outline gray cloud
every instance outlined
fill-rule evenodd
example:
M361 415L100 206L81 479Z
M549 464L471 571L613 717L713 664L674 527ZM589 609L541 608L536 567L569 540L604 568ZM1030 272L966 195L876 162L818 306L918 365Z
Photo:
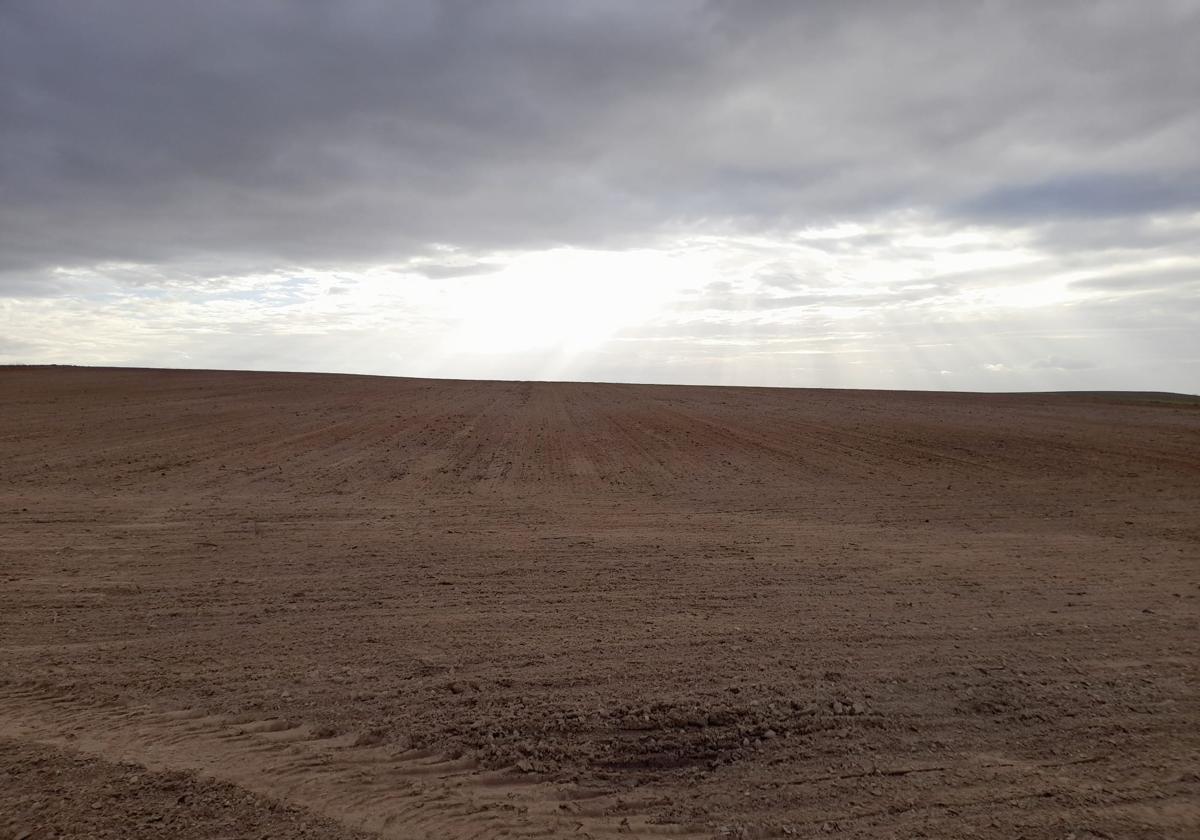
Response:
M1050 178L1035 183L998 187L955 206L954 211L965 216L1027 223L1047 219L1086 219L1158 214L1196 208L1200 187L1200 169L1181 173L1115 174L1078 174Z
M412 272L431 279L446 279L462 277L471 277L495 272L499 269L496 264L481 262L469 262L460 264L432 263L420 263L411 267Z
M1092 291L1116 293L1161 292L1168 290L1173 293L1194 290L1198 293L1195 297L1200 298L1200 264L1187 267L1153 270L1136 270L1091 277L1075 281L1072 287Z
M1093 362L1081 359L1066 358L1055 355L1051 355L1033 362L1032 367L1036 369L1066 371L1085 370L1096 366Z
M0 250L10 292L46 266L123 262L163 264L209 259L320 264L407 259L439 244L480 251L556 245L622 246L680 229L769 231L914 207L959 221L1019 226L1049 220L1197 210L1197 155L1200 4L1183 3L820 4L703 2L345 3L168 3L134 0L100 6L53 0L13 0L0 6Z
M19 359L22 355L39 348L36 343L28 341L10 339L0 336L0 361L8 358Z
M1150 387L1195 390L1200 382L1200 294L1192 261L1200 251L1200 2L1190 0L952 3L943 1L817 3L717 0L530 0L501 4L444 0L340 3L9 0L0 4L0 313L4 359L363 370L379 372L922 387ZM522 252L564 246L693 255L712 270L577 359L555 357L560 350L455 347L456 307L484 273L518 284ZM499 313L532 330L571 301L567 294L544 310Z
M703 311L766 312L811 307L841 306L858 307L894 306L929 300L945 293L945 288L935 282L871 293L841 291L837 289L814 288L801 294L771 295L719 292L676 304L675 309L680 312Z

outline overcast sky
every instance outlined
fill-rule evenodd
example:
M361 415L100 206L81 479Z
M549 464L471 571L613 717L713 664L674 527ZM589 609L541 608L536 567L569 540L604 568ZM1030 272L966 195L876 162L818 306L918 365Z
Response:
M0 363L61 363L340 371L425 376L988 390L1109 389L1200 391L1200 0L1087 2L752 2L681 0L498 2L112 2L0 1Z

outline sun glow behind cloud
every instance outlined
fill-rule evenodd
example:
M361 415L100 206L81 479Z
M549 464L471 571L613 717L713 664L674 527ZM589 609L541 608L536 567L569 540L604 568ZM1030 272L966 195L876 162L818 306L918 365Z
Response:
M543 350L574 354L593 349L618 331L648 321L685 288L704 284L714 279L713 268L697 256L648 250L612 252L563 248L517 255L499 270L444 286L446 315L455 325L443 345L442 353L503 354Z

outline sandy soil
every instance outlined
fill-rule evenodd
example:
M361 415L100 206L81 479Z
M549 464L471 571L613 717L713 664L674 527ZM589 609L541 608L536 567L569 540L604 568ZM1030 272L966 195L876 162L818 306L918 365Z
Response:
M1148 838L1200 836L1200 400L1156 395L991 395L432 381L316 375L5 368L0 385L0 837L397 837L849 837Z

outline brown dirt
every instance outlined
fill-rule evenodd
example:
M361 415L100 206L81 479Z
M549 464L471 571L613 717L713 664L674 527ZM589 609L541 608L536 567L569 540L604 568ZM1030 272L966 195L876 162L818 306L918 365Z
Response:
M3 786L3 814L0 818L0 834L24 840L47 837L128 840L175 840L181 837L238 838L284 837L317 840L366 840L370 835L352 832L332 820L316 818L303 809L251 794L235 785L203 779L193 772L151 772L139 763L116 764L73 750L62 750L27 740L0 739L0 782Z
M1200 834L1200 609L1200 400L1159 395L990 395L441 381L289 374L5 368L0 381L0 836L347 837L357 830L394 838L535 836L1184 838Z

